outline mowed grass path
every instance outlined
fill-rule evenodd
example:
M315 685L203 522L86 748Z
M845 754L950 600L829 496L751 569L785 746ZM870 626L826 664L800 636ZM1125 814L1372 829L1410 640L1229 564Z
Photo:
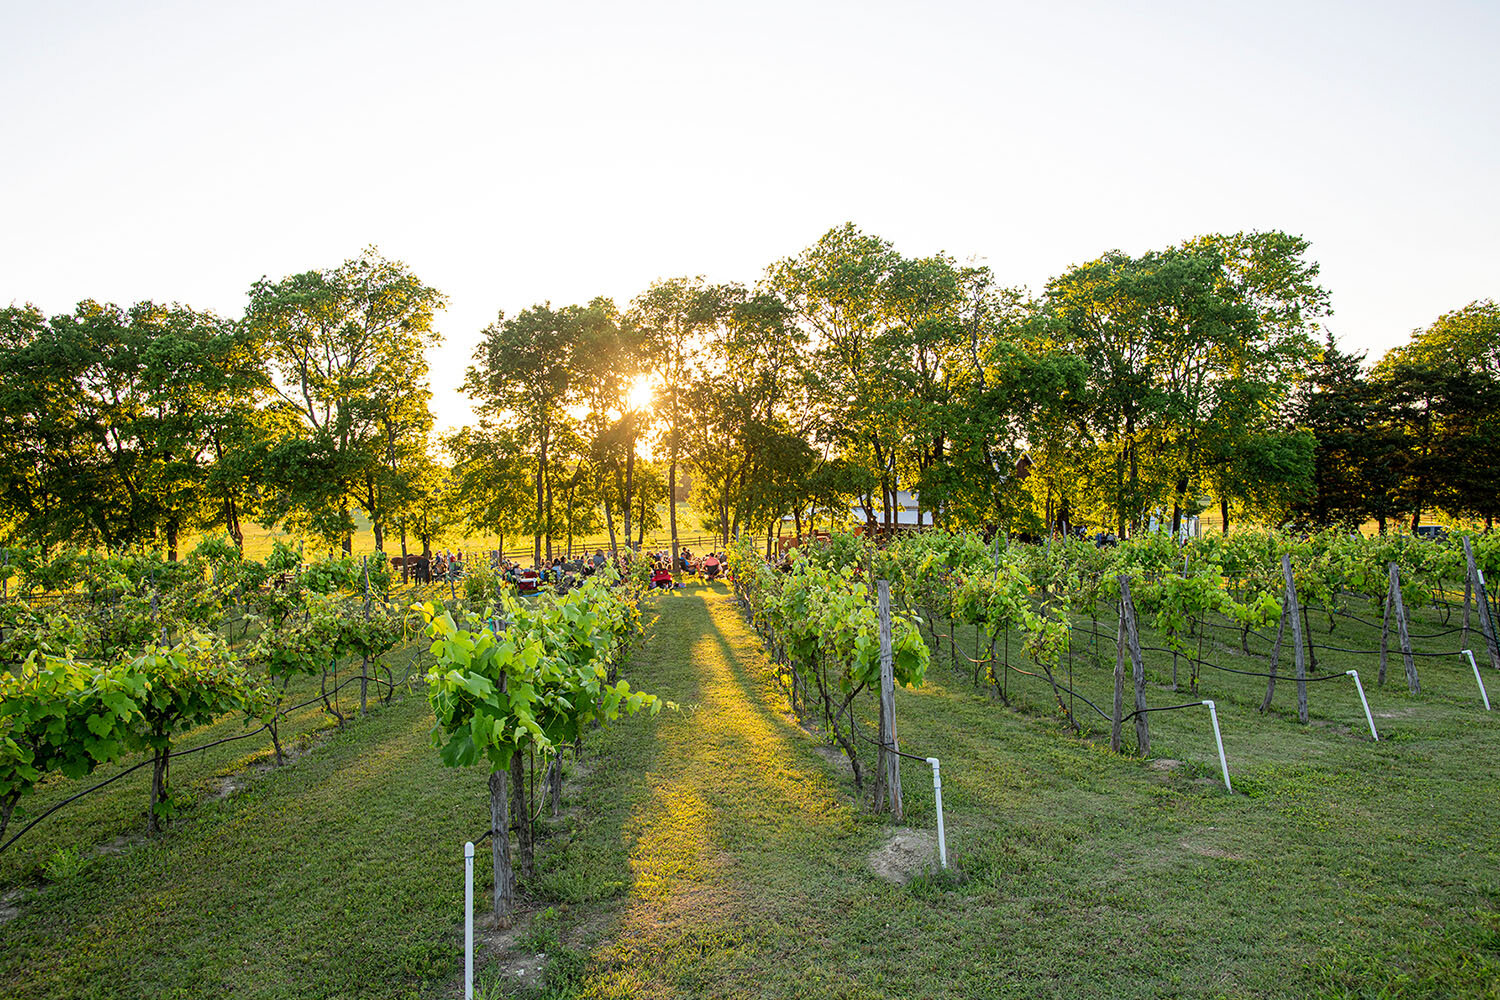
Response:
M1321 695L1341 725L1304 726L1245 707L1251 692L1224 698L1231 766L1246 794L1224 795L1205 719L1183 712L1156 717L1154 754L1183 761L1163 771L1064 732L1047 711L1049 691L1013 688L1033 709L1009 710L939 663L922 689L897 695L903 746L942 758L952 872L896 887L874 877L865 859L890 831L853 799L849 780L788 717L761 649L722 584L669 593L629 672L632 683L678 702L680 710L592 731L569 783L567 817L546 823L521 938L552 952L551 997L776 997L799 998L1018 997L1500 997L1500 724L1460 701L1444 692L1418 699L1390 690L1371 694L1391 740L1372 745L1349 726L1348 693ZM486 827L484 774L443 769L426 739L431 715L419 694L352 723L288 767L254 777L246 791L197 805L162 838L90 857L80 872L35 889L0 931L0 996L17 997L452 998L460 961L461 843ZM913 763L904 770L909 826L933 827L930 771ZM137 804L99 810L105 840ZM480 974L492 996L506 969L497 962ZM88 830L65 822L69 837L88 841ZM1179 697L1155 690L1153 704Z
M620 803L629 886L611 943L597 951L574 993L602 997L1500 997L1500 770L1500 724L1445 696L1417 700L1389 689L1371 695L1393 738L1377 746L1359 738L1357 727L1299 725L1232 706L1226 713L1233 768L1246 794L1224 794L1205 711L1160 716L1153 756L1176 758L1182 765L1161 770L1066 733L1046 714L1050 691L1018 692L1032 710L1012 712L936 663L924 688L897 696L905 747L942 758L952 876L921 878L903 889L875 879L864 861L887 830L851 801L847 776L815 754L813 741L787 721L764 656L725 592L698 589L668 598L654 643L638 663L642 682L684 703L684 712L645 729L618 728L613 764L591 774L592 798ZM933 827L930 771L908 762L904 773L909 825ZM1188 700L1157 690L1153 704Z

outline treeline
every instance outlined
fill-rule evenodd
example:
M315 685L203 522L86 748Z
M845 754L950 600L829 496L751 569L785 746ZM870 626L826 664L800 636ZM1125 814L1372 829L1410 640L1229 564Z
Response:
M870 521L895 522L898 490L914 491L925 513L947 528L995 525L1026 533L1078 524L1125 535L1217 505L1223 519L1312 526L1421 521L1430 512L1493 523L1500 490L1493 454L1500 439L1500 309L1486 299L1444 316L1375 363L1343 351L1319 325L1331 310L1306 240L1275 231L1209 235L1136 257L1116 252L1066 270L1036 295L1000 284L989 269L942 255L912 258L848 224L769 268L755 286L684 278L659 281L626 304L536 305L487 325L464 384L479 420L453 434L434 435L426 361L443 295L373 249L337 268L253 283L244 315L234 320L180 306L82 304L71 314L48 317L31 305L0 310L0 404L5 412L0 517L13 541L175 545L183 534L219 525L240 541L245 520L277 525L348 548L358 511L374 525L377 546L390 550L456 530L528 537L538 560L602 529L620 547L666 520L675 539L682 482L691 481L693 514L721 536L823 526L855 507Z

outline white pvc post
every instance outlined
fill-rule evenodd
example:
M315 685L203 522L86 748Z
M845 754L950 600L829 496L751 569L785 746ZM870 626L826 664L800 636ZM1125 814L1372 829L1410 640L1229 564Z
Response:
M1465 649L1460 652L1467 657L1473 670L1475 678L1479 688L1486 711L1490 711L1491 707L1487 695L1480 672L1471 649Z
M937 829L941 868L947 869L947 861L944 822L941 789L940 767L939 758L930 757L925 760L932 767L935 797L937 821Z
M1378 741L1378 735L1363 687L1358 675L1357 670L1351 669L1345 673L1353 678L1358 690L1373 740Z
M464 916L465 934L464 987L464 1000L472 1000L473 996L473 871L475 852L474 842L466 842L464 847L465 869L465 912Z
M1209 708L1224 780L1227 791L1232 794L1232 787L1223 746L1221 734L1214 700L1205 700L1201 703Z

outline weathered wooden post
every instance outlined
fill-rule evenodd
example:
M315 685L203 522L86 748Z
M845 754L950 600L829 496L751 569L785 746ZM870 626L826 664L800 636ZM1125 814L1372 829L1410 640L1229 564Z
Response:
M1412 655L1408 627L1401 590L1399 571L1396 562L1389 562L1388 567L1390 592L1388 598L1397 626L1397 633L1400 641L1409 691L1413 694L1420 694L1420 683Z
M1278 630L1271 654L1266 694L1260 707L1262 713L1268 712L1271 708L1274 692L1280 653L1282 648L1287 619L1287 610L1283 607L1278 626Z
M1304 724L1308 722L1305 648L1303 638L1303 622L1299 610L1299 603L1289 554L1283 554L1282 565L1285 587L1285 606L1291 622L1294 657L1295 676L1297 687L1299 720Z
M368 622L371 610L371 600L368 556L363 556L362 561L364 599L363 618ZM367 714L367 696L369 657L367 653L362 657L360 692L360 712L362 716Z
M889 586L888 581L882 579L876 584L880 622L881 661L880 766L878 770L877 809L881 808L880 789L884 791L894 819L900 821L903 817L900 765L900 756L888 750L899 749L894 708L894 688Z
M1388 589L1383 601L1382 629L1380 647L1380 664L1377 681L1379 687L1385 683L1387 671L1391 607L1389 582Z
M1461 538L1466 560L1468 584L1476 599L1478 624L1486 643L1492 668L1500 671L1500 644L1497 640L1495 623L1491 614L1485 581L1477 566L1473 553L1470 539L1467 535Z
M1117 656L1114 677L1114 697L1112 717L1111 747L1116 753L1121 750L1121 740L1123 712L1125 647L1126 647L1124 613L1122 606L1117 631Z
M1135 719L1138 752L1143 757L1148 755L1150 742L1148 720L1146 711L1144 667L1140 649L1137 621L1129 587L1128 577L1123 574L1118 577L1121 600L1121 615L1126 641L1126 648L1131 660L1134 689Z

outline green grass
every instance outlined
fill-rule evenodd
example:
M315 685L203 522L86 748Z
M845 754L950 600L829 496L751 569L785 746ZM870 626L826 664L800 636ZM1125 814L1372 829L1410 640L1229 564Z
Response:
M1107 731L1066 732L1044 683L1012 675L1009 707L969 685L968 670L934 662L926 686L897 695L903 747L941 758L952 873L919 878L904 889L876 879L865 863L888 829L854 800L848 779L788 717L759 647L722 587L693 586L663 598L660 618L632 664L632 682L678 702L681 710L592 732L567 793L568 815L547 825L516 946L548 953L547 997L1491 997L1500 996L1499 722L1483 713L1465 661L1421 660L1423 696L1406 694L1398 659L1385 689L1375 687L1372 657L1349 658L1365 677L1383 740L1371 744L1352 684L1342 680L1310 685L1311 726L1296 722L1293 684L1281 681L1272 715L1257 713L1262 681L1205 671L1201 696L1217 699L1236 795L1224 794L1205 709L1152 715L1153 756L1182 762L1165 770L1107 750ZM200 799L162 838L71 858L55 853L139 828L145 788L112 788L53 817L21 853L0 855L0 886L25 885L19 916L0 926L0 992L7 997L452 997L460 967L461 843L486 827L483 774L442 769L426 738L431 715L417 695L332 732L291 766L252 775L244 792L212 799L212 776L240 768L264 748L231 744L175 771ZM907 826L932 828L930 771L905 764ZM1112 650L1105 666L1074 662L1074 682L1102 705L1111 690ZM1170 658L1148 653L1152 705L1190 700L1169 690ZM509 974L505 956L480 971L481 989L498 997ZM1256 670L1229 641L1207 658ZM1369 634L1341 624L1335 642L1368 649ZM1323 670L1345 668L1344 658L1320 652Z

